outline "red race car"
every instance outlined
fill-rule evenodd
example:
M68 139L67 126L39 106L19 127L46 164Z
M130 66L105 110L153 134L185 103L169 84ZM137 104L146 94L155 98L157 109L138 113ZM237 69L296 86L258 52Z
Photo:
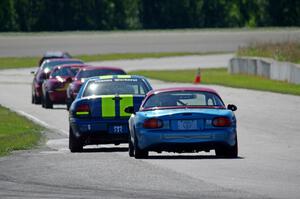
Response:
M66 91L69 85L73 80L80 68L86 67L86 65L84 64L66 64L68 65L63 65L55 67L51 72L48 79L43 82L42 89L43 96L42 99L42 106L45 108L53 108L53 104L66 104Z
M41 103L42 91L42 85L44 81L48 77L51 70L55 67L59 65L68 64L82 64L84 63L80 60L74 59L69 59L63 58L65 59L57 59L45 60L35 73L32 84L32 100L31 100L33 104L39 104Z
M74 80L69 86L67 90L67 108L68 110L70 106L76 97L81 87L81 86L85 81L87 79L91 77L97 76L108 75L121 75L126 74L125 71L120 68L113 67L95 66L86 66L88 67L81 68L78 72L74 79Z
M39 66L41 66L41 65L45 60L50 59L65 58L72 58L72 57L68 52L62 51L47 51L39 61Z

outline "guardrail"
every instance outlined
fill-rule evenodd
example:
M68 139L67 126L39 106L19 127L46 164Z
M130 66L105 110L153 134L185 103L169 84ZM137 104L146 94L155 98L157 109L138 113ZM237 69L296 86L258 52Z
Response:
M260 76L274 80L277 80L286 81L290 83L300 84L300 65L287 62L282 62L271 59L266 58L250 57L233 57L229 62L228 72L232 74L248 74Z

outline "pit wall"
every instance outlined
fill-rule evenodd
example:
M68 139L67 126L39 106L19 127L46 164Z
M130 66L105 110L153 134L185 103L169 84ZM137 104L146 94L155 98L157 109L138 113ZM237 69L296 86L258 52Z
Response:
M300 65L287 62L284 62L276 61L272 59L265 58L249 57L234 57L229 61L228 72L232 74L247 74L260 76L274 80L286 81L290 83L299 84L300 84Z

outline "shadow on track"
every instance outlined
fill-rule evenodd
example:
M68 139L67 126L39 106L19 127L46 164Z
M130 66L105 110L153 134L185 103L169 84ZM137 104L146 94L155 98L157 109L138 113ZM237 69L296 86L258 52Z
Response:
M145 159L167 159L165 160L172 159L186 159L191 160L195 159L193 160L206 159L246 159L243 157L232 158L218 157L214 155L155 155L153 156L149 156Z
M105 152L109 153L110 152L126 152L128 151L128 147L113 147L109 148L105 147L107 148L93 148L83 149L82 153L90 153Z

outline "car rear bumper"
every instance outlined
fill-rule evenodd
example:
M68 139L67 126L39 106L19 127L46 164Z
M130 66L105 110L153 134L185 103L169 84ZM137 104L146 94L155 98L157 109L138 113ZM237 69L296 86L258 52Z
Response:
M235 145L236 132L235 129L225 129L223 130L213 130L194 132L196 131L186 132L153 132L144 131L137 134L138 141L138 145L140 149L156 151L172 151L176 152L191 151L198 150L198 151L215 149L220 146L231 146Z
M97 144L108 144L113 143L117 144L122 143L128 143L129 131L128 125L128 121L126 120L112 120L104 121L98 120L94 121L90 120L85 120L87 121L76 119L70 120L70 124L74 134L77 138L81 140L84 145Z
M49 91L49 97L52 102L52 103L57 104L65 104L66 102L67 94L66 96L66 91Z

